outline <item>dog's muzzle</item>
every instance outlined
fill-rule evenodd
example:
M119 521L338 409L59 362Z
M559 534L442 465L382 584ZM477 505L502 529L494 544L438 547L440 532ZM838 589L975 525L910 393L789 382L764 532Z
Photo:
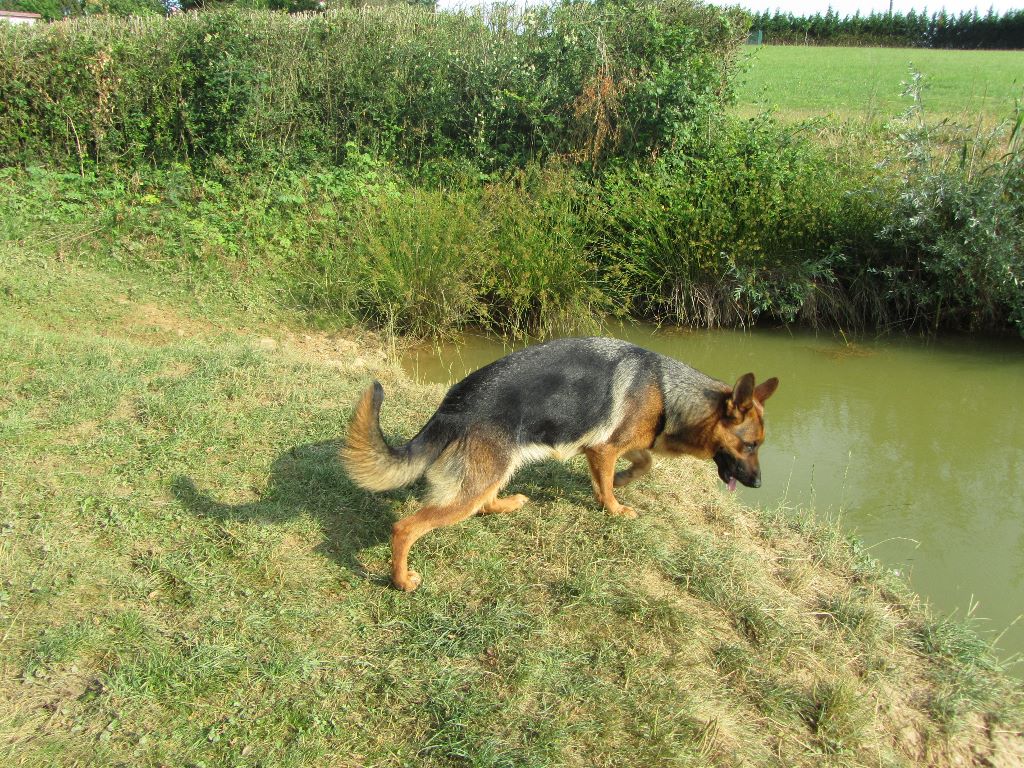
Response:
M730 491L734 491L737 481L748 487L759 488L761 484L760 472L752 470L725 450L720 450L715 453L713 458L716 464L720 478Z

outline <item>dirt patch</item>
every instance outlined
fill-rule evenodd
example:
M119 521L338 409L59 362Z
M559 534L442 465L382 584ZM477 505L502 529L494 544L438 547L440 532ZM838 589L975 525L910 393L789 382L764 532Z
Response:
M364 333L360 335L347 331L339 332L309 333L288 333L281 338L280 347L286 351L326 366L347 370L381 366L388 362L388 354L375 336ZM263 344L269 339L261 339L259 344Z
M190 374L195 370L195 366L191 364L183 362L172 362L157 373L158 378L177 380L184 378Z
M349 371L360 371L385 367L390 360L396 360L400 351L396 349L390 353L378 335L365 331L345 330L326 332L298 332L283 329L263 329L263 334L252 339L255 348L270 356L281 354L295 356L326 366ZM233 332L243 336L248 335L244 330L231 328L210 321L184 316L168 308L150 303L132 304L118 324L124 329L123 337L150 345L167 345L183 339L206 338L218 333ZM185 364L175 363L160 372L160 376L179 378L186 376L193 369ZM128 298L120 298L119 303L130 304Z
M931 758L939 758L935 764L955 766L990 766L994 768L1019 768L1024 765L1024 734L1019 730L993 726L984 715L976 714L969 715L966 726L958 737L938 746Z
M125 331L124 336L134 341L150 344L163 345L185 338L193 338L207 336L222 329L212 323L183 316L167 308L148 303L139 303L132 305L120 322ZM128 298L118 299L122 303L129 303Z
M642 592L651 597L663 600L676 600L680 596L679 587L661 572L651 568L644 571L641 575L638 586Z
M68 430L69 442L74 443L87 440L96 435L100 431L101 421L94 419L90 419L78 423L74 425Z
M108 422L126 421L133 422L143 422L143 414L136 394L127 394L122 396L107 417Z

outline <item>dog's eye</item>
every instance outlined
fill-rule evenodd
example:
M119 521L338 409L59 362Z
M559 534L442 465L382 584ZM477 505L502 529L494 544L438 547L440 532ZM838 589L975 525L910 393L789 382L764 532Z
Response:
M757 443L744 442L744 448L746 452L751 454L756 451L758 446Z

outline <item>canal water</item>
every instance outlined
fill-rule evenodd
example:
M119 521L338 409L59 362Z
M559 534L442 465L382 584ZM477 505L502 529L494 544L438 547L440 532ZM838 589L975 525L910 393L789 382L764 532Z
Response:
M914 588L942 612L984 618L979 628L995 640L1002 659L1024 654L1024 596L1024 342L952 337L927 341L905 338L850 342L841 336L781 331L695 331L624 326L612 328L612 334L678 359L729 383L750 370L759 380L778 375L781 385L766 407L767 440L760 452L763 487L737 490L747 505L809 507L838 517L845 528L857 534L881 561L905 574ZM415 349L405 357L405 369L420 381L450 383L512 350L498 339L469 334L453 344ZM1011 670L1020 677L1024 663Z

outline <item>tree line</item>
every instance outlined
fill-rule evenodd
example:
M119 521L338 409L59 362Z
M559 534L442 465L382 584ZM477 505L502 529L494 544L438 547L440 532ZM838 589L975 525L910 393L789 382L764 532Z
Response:
M959 49L1024 49L1024 10L1012 10L1000 15L991 9L983 15L976 10L966 11L956 15L941 11L929 14L925 12L856 14L842 17L830 8L825 14L817 13L811 16L797 16L777 10L753 14L752 31L755 36L760 32L760 42L768 44L804 44L870 46L875 45Z

